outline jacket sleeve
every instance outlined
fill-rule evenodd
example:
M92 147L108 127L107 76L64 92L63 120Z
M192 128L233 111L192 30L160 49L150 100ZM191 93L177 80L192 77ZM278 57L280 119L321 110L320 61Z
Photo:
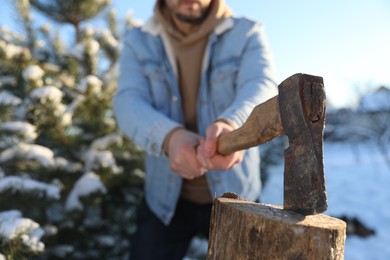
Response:
M223 111L223 113L218 116L218 119L223 119L238 127L242 126L255 106L266 101L274 96L278 94L277 85L274 79L274 71L272 57L264 32L264 27L258 23L251 23L251 27L246 30L240 30L246 33L241 37L246 37L247 39L241 55L241 59L237 77L235 82L236 88L236 95L232 104ZM249 21L244 19L244 23Z
M172 130L181 125L157 110L153 106L149 83L142 71L141 66L141 62L139 58L132 42L141 40L135 36L141 32L135 32L139 29L132 29L125 35L120 58L120 72L118 80L118 87L113 99L113 110L120 129L125 135L149 154L158 155L163 155L162 147L166 135Z

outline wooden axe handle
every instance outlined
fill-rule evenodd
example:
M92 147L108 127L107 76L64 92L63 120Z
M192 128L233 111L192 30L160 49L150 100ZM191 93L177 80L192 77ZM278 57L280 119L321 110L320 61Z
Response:
M274 138L283 134L284 133L280 116L278 96L276 96L255 107L246 121L243 126L229 133L222 135L218 140L218 153L225 155L241 150L260 145L269 141Z

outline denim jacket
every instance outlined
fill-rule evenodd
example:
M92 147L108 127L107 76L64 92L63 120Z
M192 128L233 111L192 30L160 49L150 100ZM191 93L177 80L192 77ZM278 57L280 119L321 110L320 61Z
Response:
M145 150L145 199L152 211L167 225L171 221L181 189L182 178L171 170L169 160L164 154L162 148L164 139L168 133L176 127L183 126L183 115L176 68L171 47L161 26L152 18L141 27L131 28L126 32L122 48L120 63L120 73L117 91L113 100L114 112L120 128L133 142ZM230 18L218 25L210 36L203 60L197 105L197 117L198 133L204 136L206 128L217 119L223 119L239 127L244 123L254 107L277 94L277 89L274 79L271 57L264 34L262 25L245 18ZM261 191L260 175L260 157L258 147L245 150L243 162L226 171L209 171L206 175L213 198L221 195L226 192L235 192L241 198L249 200L257 200Z

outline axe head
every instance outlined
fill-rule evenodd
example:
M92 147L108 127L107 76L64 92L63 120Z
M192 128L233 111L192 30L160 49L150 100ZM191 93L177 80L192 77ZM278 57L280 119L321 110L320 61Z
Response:
M279 110L284 132L288 136L289 142L289 146L284 153L284 209L294 211L304 215L318 214L324 212L327 208L327 197L324 173L323 152L323 134L325 118L326 99L324 90L323 79L320 77L304 74L296 74L283 81L279 86Z

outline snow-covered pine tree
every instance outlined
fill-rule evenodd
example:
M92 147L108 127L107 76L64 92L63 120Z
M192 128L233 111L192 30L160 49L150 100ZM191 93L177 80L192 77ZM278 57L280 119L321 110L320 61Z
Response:
M34 256L40 259L121 259L128 254L129 240L134 230L134 209L141 195L143 178L142 156L139 150L118 132L111 108L111 99L117 84L119 45L119 37L125 26L132 26L132 19L119 23L114 10L110 9L110 0L57 0L53 1L37 0L16 0L15 5L19 13L25 33L19 34L4 27L0 28L0 219L0 259L4 256L8 259L30 259ZM47 24L38 25L31 14L32 7L56 22L54 28ZM107 24L101 27L86 25L86 21L103 17ZM60 33L64 24L74 28L74 35L66 36Z

